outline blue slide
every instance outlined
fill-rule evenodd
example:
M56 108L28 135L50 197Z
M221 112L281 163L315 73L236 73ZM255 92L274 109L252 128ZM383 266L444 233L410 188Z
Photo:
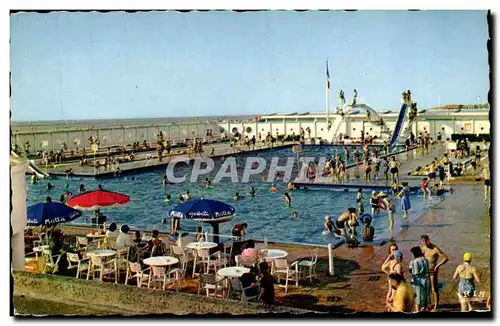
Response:
M404 104L403 104L400 111L396 125L392 136L390 140L389 146L391 147L396 144L399 138L402 128L406 115L407 110L409 106L410 105Z

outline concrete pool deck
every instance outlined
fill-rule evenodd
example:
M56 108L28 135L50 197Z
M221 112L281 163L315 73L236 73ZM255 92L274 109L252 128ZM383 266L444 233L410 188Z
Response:
M156 151L142 152L136 155L136 159L133 162L121 163L119 165L122 175L155 169L167 166L171 159L178 156L188 155L184 152L188 149L184 149L180 151L174 150L175 154L168 156L164 156L160 163L157 158L148 159L147 157L157 155ZM106 168L102 167L95 170L92 166L80 166L78 161L68 163L56 164L55 167L49 167L45 168L41 165L38 166L41 170L53 176L66 176L66 169L73 168L73 177L99 178L106 177L113 177L115 173L111 167ZM280 149L290 147L298 142L284 142L283 144L272 146L257 146L253 149L247 150L245 146L232 147L227 143L220 143L204 145L203 150L204 150L203 157L208 157L215 158L230 155L235 156L247 153L257 153L273 149ZM87 156L89 160L94 160L91 154ZM214 155L209 155L212 149L214 149ZM200 157L193 155L188 156L191 158ZM97 159L102 160L102 158Z

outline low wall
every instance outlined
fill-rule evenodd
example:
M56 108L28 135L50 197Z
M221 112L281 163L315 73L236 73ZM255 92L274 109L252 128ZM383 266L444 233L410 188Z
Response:
M78 306L85 305L89 307L96 307L96 310L101 311L108 306L109 313L138 314L219 314L223 313L237 315L245 314L278 313L285 313L300 314L311 313L311 311L275 306L269 308L261 304L253 303L248 303L232 300L209 298L187 293L157 290L119 284L90 281L69 277L30 273L18 271L13 271L12 276L14 280L14 297L25 297L31 299L44 301L48 300Z

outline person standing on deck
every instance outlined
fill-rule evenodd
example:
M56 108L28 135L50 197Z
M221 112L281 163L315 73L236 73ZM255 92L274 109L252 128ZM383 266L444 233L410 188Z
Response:
M490 167L485 165L483 169L484 187L484 201L485 203L489 200L490 194L491 181L490 176Z
M417 312L425 310L427 306L431 303L430 296L430 290L429 261L425 258L423 253L420 247L417 246L410 249L415 258L410 262L409 267L411 278L411 282L415 295L414 305L416 313Z
M411 208L410 196L409 192L408 183L403 181L402 185L402 189L397 196L397 197L401 198L401 209L403 210L404 214L404 218L407 219L408 217L408 213Z
M339 96L340 100L342 106L345 105L346 101L345 99L345 95L343 90L340 90Z
M472 311L472 307L470 302L476 290L475 283L481 283L475 266L471 265L471 261L472 255L470 252L466 252L463 258L464 264L458 266L454 274L453 279L460 278L459 285L458 295L461 306L461 311L463 312Z
M356 166L356 168L360 169L359 168L360 158L360 153L358 149L355 149L353 154L354 158L354 162Z
M374 179L377 180L378 178L378 174L380 169L381 161L377 154L378 153L373 153L375 154L372 159L372 163L374 167Z
M357 97L358 93L357 95L357 89L354 89L354 94L352 103L352 107L356 106Z
M448 260L447 255L442 252L438 247L431 243L430 239L428 235L421 235L421 248L425 258L429 261L429 271L431 287L431 291L433 299L434 306L432 311L437 311L439 303L439 291L438 272L440 267L445 264ZM441 259L441 261L438 260Z
M393 156L391 161L389 161L388 165L390 170L391 176L391 182L399 184L399 172L400 162L396 160L395 156Z

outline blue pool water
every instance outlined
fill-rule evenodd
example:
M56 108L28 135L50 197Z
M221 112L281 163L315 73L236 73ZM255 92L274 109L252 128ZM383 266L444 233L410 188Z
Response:
M165 189L162 184L163 169L156 171L139 173L133 176L129 176L98 180L74 178L70 180L62 178L41 181L37 184L30 184L27 177L28 191L28 205L42 201L49 195L56 202L64 191L64 184L69 183L71 192L76 194L78 185L83 183L87 190L96 189L99 183L104 189L123 193L130 196L131 202L125 206L103 210L104 214L108 217L108 222L125 223L132 227L146 230L157 229L161 231L168 231L171 223L162 224L162 218L167 217L172 206L165 204L166 193L171 193L174 204L180 193L188 190L196 197L211 198L223 201L235 206L237 213L233 220L220 225L220 234L229 234L235 224L244 222L248 223L248 235L254 238L274 241L324 244L337 240L322 235L325 214L336 217L350 207L356 207L355 192L349 192L330 190L297 190L291 192L292 208L285 207L283 191L287 185L282 182L275 182L281 192L277 193L269 193L270 184L257 177L248 183L231 183L229 179L223 179L210 191L205 190L203 182L168 185ZM285 161L287 157L295 157L290 148L286 148L243 155L236 158L238 169L243 168L246 156L258 156L270 160L273 156ZM344 154L341 146L305 146L302 156L330 156L335 153ZM388 218L386 212L382 212L373 220L376 236L379 240L387 238ZM412 209L410 220L426 208L420 196L412 196ZM181 220L182 231L195 231L198 221ZM396 229L401 224L402 216L399 199L394 199L397 210L395 217ZM365 211L369 210L369 198L372 192L368 189L364 191ZM90 222L92 212L84 212L83 216L74 222ZM252 185L258 194L254 197L246 195ZM231 199L236 191L244 198L237 201ZM45 186L48 181L57 186L49 191ZM298 218L292 218L292 211L297 211ZM209 225L204 225L204 230L210 231ZM185 165L181 170L188 170ZM205 177L203 176L198 180L203 181Z

